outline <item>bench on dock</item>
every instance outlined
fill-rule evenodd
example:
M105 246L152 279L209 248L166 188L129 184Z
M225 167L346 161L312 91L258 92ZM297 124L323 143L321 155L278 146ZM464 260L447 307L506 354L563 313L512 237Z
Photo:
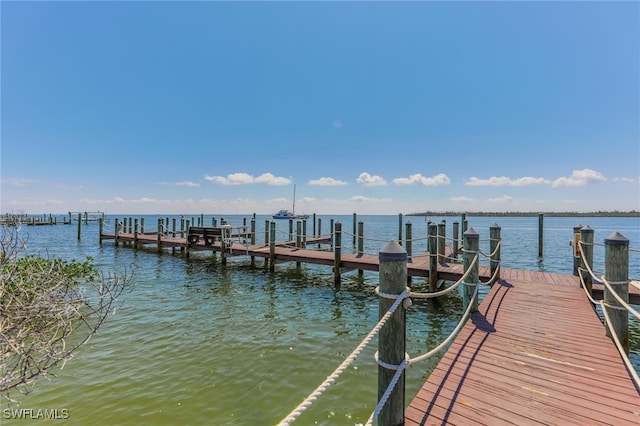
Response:
M200 237L204 239L204 243L207 247L213 245L214 241L222 239L222 228L216 227L198 227L190 226L188 230L187 236L187 240L189 244L196 244L200 241Z

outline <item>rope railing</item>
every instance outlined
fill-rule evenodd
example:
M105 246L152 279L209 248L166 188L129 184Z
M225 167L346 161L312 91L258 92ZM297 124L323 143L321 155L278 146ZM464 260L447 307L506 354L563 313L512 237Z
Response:
M580 256L581 265L578 269L578 275L581 286L590 302L595 306L599 306L603 314L603 321L606 328L612 332L608 333L611 337L637 389L640 391L640 378L635 368L631 362L630 358L614 326L614 322L611 317L609 310L623 310L640 320L640 312L624 300L613 287L613 285L622 286L628 286L632 280L628 279L616 282L609 280L604 272L599 278L595 273L589 261L586 257L584 248L587 246L606 246L606 244L588 243L579 240ZM610 304L611 299L595 300L589 290L589 287L585 280L585 272L592 281L602 283L607 291L608 297L614 299L619 305ZM640 252L639 250L626 248L629 251Z
M464 273L455 283L440 291L436 292L422 293L424 292L411 292L410 297L418 299L426 299L439 297L448 294L454 290L463 283L470 273L473 267L477 263L479 258L477 253L475 257L474 257L470 266Z
M327 389L346 369L359 355L362 351L378 333L407 296L409 292L407 288L405 291L398 296L393 304L373 328L371 331L341 364L338 368L331 373L315 390L288 415L278 424L281 426L289 425L294 421L316 401Z

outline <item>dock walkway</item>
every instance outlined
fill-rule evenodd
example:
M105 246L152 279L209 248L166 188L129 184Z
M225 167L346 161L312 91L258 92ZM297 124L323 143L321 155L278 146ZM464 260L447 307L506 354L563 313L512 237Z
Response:
M495 425L501 424L598 425L640 425L640 397L613 343L605 334L604 328L574 276L542 273L524 273L512 270L503 272L504 278L496 283L467 323L406 410L405 419L407 425L428 425L439 424L462 425L476 424Z

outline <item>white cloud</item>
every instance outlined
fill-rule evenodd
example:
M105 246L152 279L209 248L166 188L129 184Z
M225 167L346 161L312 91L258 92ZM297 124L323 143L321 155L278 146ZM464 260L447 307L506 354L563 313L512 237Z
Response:
M309 181L310 186L311 185L322 186L340 186L345 185L348 183L329 177L321 177L321 178Z
M263 184L281 186L290 184L291 180L284 177L277 177L270 173L265 173L257 177L246 173L232 173L225 177L221 176L205 176L205 180L224 185L237 185L258 183Z
M621 177L617 177L612 180L615 182L636 183L640 183L640 175L639 177L633 178Z
M456 197L451 197L450 200L454 202L464 202L466 203L471 202L475 202L475 199L469 197L463 196L458 196Z
M589 184L596 183L600 183L606 181L606 179L601 173L591 169L583 169L581 170L574 170L570 177L560 177L553 181L552 187L569 186L573 187L580 186L585 186Z
M508 195L502 195L504 196L493 198L492 198L485 200L489 203L512 203L514 198Z
M540 177L522 177L514 179L505 176L495 177L496 176L485 179L481 179L474 177L469 178L465 183L465 185L472 186L521 186L545 184L552 183L548 180Z
M412 175L407 178L397 178L393 180L393 183L397 185L412 185L433 186L437 186L446 185L450 184L450 180L448 176L441 173L435 176L431 177L425 177L418 173Z
M350 201L368 203L373 203L390 202L391 200L390 198L386 198L382 199L369 197L361 196L354 196L350 198Z
M385 179L380 176L375 175L371 175L368 173L364 172L359 175L356 181L360 184L364 186L385 186L387 183Z
M175 184L176 186L195 187L200 187L200 184L198 183L193 182L189 181L185 181L181 182L176 182Z

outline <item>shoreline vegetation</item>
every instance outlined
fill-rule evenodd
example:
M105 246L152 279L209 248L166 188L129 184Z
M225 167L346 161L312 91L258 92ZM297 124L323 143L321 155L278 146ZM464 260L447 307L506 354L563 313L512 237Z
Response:
M433 211L419 212L406 214L406 216L460 216L464 214L467 216L482 216L491 217L495 216L502 217L520 217L537 216L540 214L547 217L640 217L640 211L635 210L629 211L619 211L614 211L574 212L576 211L568 212L494 212L466 212L444 211Z

